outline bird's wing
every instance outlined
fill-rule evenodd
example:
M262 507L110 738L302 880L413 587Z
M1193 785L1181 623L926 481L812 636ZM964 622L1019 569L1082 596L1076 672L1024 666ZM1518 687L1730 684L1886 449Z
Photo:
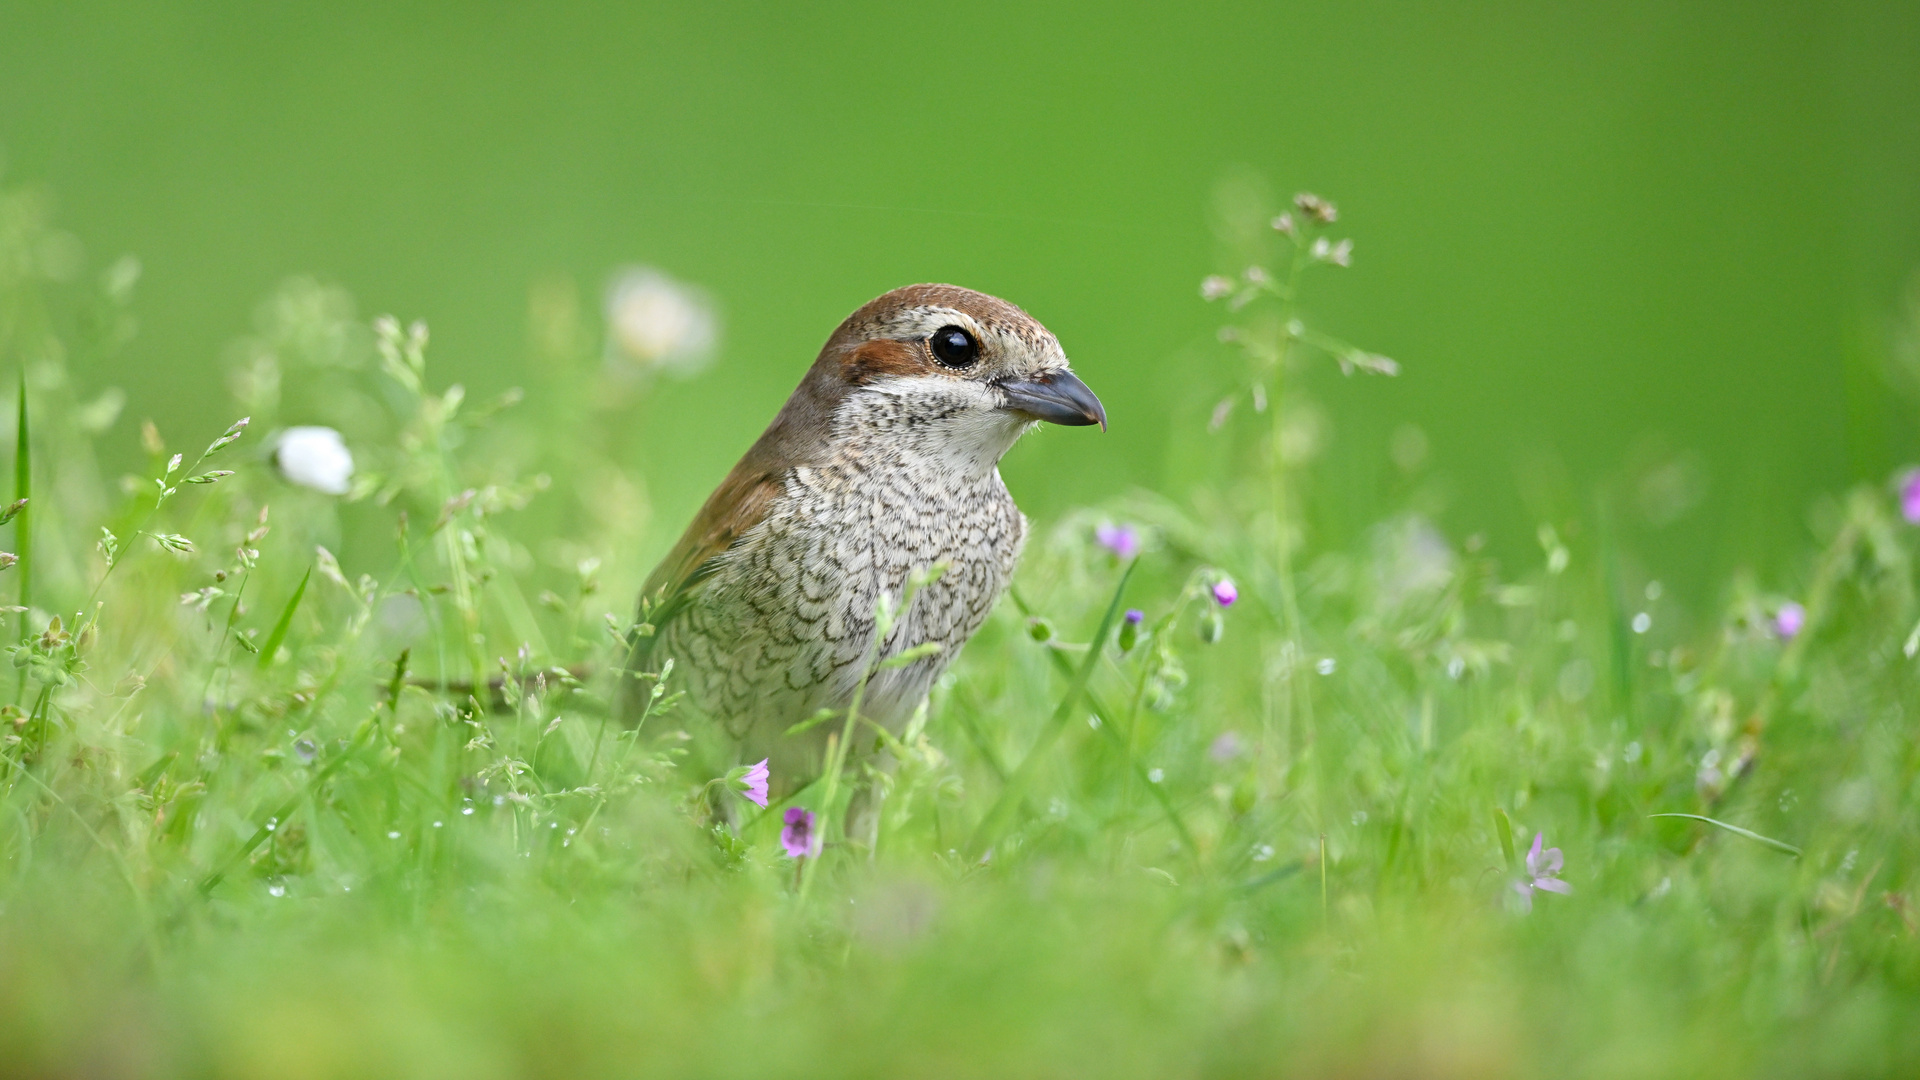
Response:
M650 655L653 644L671 621L692 601L700 584L716 569L718 559L766 516L775 498L782 493L784 475L744 459L731 471L705 503L671 551L652 572L641 590L640 621L653 627L653 634L635 639L628 669L642 671L651 670Z

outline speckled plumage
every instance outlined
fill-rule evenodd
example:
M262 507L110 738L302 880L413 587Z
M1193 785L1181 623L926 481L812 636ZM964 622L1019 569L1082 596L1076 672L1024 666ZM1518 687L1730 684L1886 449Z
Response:
M898 599L910 574L945 560L948 572L921 593L876 653L880 660L929 641L940 651L903 667L875 671L863 697L862 714L894 728L906 719L984 620L1009 583L1027 526L998 473L997 461L1037 418L1011 402L1014 389L1056 382L1078 386L1054 337L1017 308L985 295L949 286L915 286L889 293L860 309L841 326L774 423L721 486L647 585L642 609L658 628L635 658L652 669L671 656L695 705L741 741L744 758L771 757L777 778L802 779L816 772L828 725L791 737L783 732L822 708L844 708L853 696L873 640L875 603L882 591ZM954 371L935 361L924 340L938 328L961 326L979 339L981 359L974 368Z

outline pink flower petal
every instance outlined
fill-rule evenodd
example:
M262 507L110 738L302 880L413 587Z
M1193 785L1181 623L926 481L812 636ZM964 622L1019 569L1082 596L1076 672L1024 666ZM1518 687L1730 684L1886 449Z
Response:
M1555 848L1549 848L1540 854L1540 864L1536 867L1530 867L1535 877L1551 876L1556 874L1566 865L1561 849Z

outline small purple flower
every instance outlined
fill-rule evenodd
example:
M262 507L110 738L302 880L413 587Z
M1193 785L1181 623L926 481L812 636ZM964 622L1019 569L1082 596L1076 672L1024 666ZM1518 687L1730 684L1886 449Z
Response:
M736 789L747 800L763 808L768 805L769 789L769 776L768 759L764 759L740 772L738 776L731 778Z
M1239 736L1234 731L1227 731L1218 736L1209 746L1209 756L1215 763L1224 764L1230 762L1241 754L1243 748Z
M818 855L822 849L823 837L815 828L815 815L806 809L796 806L787 808L784 815L785 826L780 833L780 841L788 857L803 858Z
M1563 854L1559 848L1543 848L1543 833L1536 833L1536 837L1526 857L1527 880L1513 883L1512 888L1520 895L1523 909L1530 912L1532 908L1532 893L1539 890L1569 895L1573 892L1571 885L1559 879L1558 875L1564 864Z
M1238 590L1234 583L1228 578L1222 578L1211 586L1212 596L1222 608L1230 606L1238 599Z
M1140 549L1140 543L1137 531L1130 526L1117 526L1110 523L1104 523L1096 527L1095 534L1097 542L1111 551L1117 557L1124 560L1134 557Z
M1773 626L1776 632L1782 639L1791 640L1799 634L1805 626L1806 612L1801 604L1789 601L1780 607L1774 617Z
M1909 523L1920 524L1920 468L1913 468L1902 473L1897 482L1902 517Z
M1137 626L1141 624L1144 618L1144 613L1139 609L1128 609L1124 614L1124 621L1130 625Z

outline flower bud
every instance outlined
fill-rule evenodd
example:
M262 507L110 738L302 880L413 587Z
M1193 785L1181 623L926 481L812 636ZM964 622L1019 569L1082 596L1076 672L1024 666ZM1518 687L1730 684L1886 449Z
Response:
M1224 632L1224 621L1217 610L1209 610L1202 615L1198 625L1198 632L1202 641L1208 644L1218 643Z

